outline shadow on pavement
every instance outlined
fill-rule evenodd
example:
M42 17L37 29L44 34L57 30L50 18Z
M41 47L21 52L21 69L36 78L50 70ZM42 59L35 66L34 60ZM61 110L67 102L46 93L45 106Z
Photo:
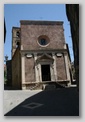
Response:
M62 88L64 89L51 90L47 90L40 92L37 94L33 96L28 98L20 104L10 111L3 116L79 116L79 92L75 89L77 88Z

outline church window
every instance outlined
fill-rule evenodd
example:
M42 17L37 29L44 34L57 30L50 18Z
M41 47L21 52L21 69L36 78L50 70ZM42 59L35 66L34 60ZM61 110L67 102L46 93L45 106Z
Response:
M47 36L43 35L39 37L38 39L38 43L40 46L44 46L43 47L48 45L49 43L49 38Z
M47 43L46 39L42 38L39 40L39 43L44 46L44 45L48 44Z

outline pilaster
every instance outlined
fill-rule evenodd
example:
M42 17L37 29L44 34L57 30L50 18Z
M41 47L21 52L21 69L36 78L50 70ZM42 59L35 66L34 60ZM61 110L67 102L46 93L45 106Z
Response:
M36 64L37 57L37 53L34 53L35 66L35 81L38 82L39 80L39 72L38 74L39 71L38 64Z
M53 65L54 73L55 81L57 81L57 75L56 62L56 57L55 53L52 53L52 54L54 61Z
M24 86L23 85L25 82L25 58L24 54L21 54L21 75L22 83L22 88L23 90L27 88Z

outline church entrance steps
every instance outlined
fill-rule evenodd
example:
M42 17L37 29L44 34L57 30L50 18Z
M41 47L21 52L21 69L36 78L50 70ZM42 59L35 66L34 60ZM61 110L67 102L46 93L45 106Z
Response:
M67 88L68 87L67 84L69 81L45 81L41 82L28 82L30 83L26 82L26 85L24 82L24 86L27 87L25 88L30 90L43 89L41 90L50 89L63 88ZM64 84L64 82L65 82L65 83Z

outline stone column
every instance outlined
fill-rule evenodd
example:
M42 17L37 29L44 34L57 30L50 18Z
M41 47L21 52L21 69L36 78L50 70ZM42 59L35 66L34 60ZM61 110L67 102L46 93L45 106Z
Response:
M35 79L37 83L39 80L39 76L38 71L39 69L37 64L36 63L37 57L37 53L34 53L35 66Z
M24 54L21 54L21 74L22 84L22 88L23 90L26 89L25 82L25 58Z
M54 76L56 82L57 80L57 75L56 62L56 57L55 53L52 53L52 54L54 61L53 65L54 71Z

